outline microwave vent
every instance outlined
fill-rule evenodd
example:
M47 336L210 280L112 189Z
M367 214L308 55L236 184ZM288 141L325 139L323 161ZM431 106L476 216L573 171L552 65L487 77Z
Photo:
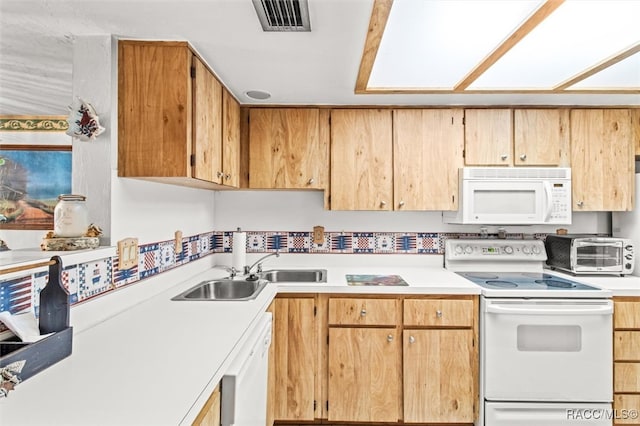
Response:
M489 167L485 168L479 167L477 168L463 168L464 177L468 179L570 179L570 168L556 168L550 167L546 168L512 167Z

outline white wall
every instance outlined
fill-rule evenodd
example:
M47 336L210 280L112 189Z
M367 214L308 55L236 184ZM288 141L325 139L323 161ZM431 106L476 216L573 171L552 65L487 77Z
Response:
M442 223L441 212L380 212L328 211L323 209L323 196L321 191L222 191L216 193L214 207L216 223L216 230L223 231L235 230L238 226L247 231L312 231L313 226L319 225L324 226L326 231L335 232L339 231L442 232L479 232L479 226L471 225L450 225ZM571 232L600 233L608 233L610 228L610 213L574 213L572 226L563 226ZM526 233L554 233L558 226L507 226L507 232ZM496 232L497 227L488 227L489 232Z

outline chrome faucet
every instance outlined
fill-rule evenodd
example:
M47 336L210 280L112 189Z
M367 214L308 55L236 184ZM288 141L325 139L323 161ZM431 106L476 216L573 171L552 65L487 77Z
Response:
M220 268L224 269L226 271L230 274L230 278L232 279L237 275L237 271L235 267L220 266Z
M262 264L264 260L272 256L279 257L280 254L277 250L276 252L267 254L256 261L253 265L244 267L244 271L245 275L246 275L250 274L252 269L257 265L256 272L260 273L261 271L262 273Z

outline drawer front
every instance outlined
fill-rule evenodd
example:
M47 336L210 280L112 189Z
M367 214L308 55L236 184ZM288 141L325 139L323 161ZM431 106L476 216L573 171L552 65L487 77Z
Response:
M616 417L614 421L614 425L638 425L640 421L637 414L640 413L640 395L614 395L614 402L613 406Z
M640 331L614 331L614 361L640 361Z
M371 299L349 298L331 298L329 301L329 325L373 325L396 326L399 318L399 303L398 299Z
M622 301L616 300L614 307L614 329L640 329L640 301Z
M640 393L640 363L622 363L616 362L614 365L614 392L619 393Z
M474 315L474 304L472 300L443 299L431 299L427 300L417 299L406 299L404 302L404 326L465 327L472 327Z

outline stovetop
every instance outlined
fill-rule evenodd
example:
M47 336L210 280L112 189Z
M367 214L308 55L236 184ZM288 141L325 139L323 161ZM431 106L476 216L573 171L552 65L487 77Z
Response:
M541 290L556 291L560 290L571 291L581 290L594 291L599 291L600 289L576 281L542 272L471 272L457 272L457 274L470 280L481 287L490 289L531 290Z

